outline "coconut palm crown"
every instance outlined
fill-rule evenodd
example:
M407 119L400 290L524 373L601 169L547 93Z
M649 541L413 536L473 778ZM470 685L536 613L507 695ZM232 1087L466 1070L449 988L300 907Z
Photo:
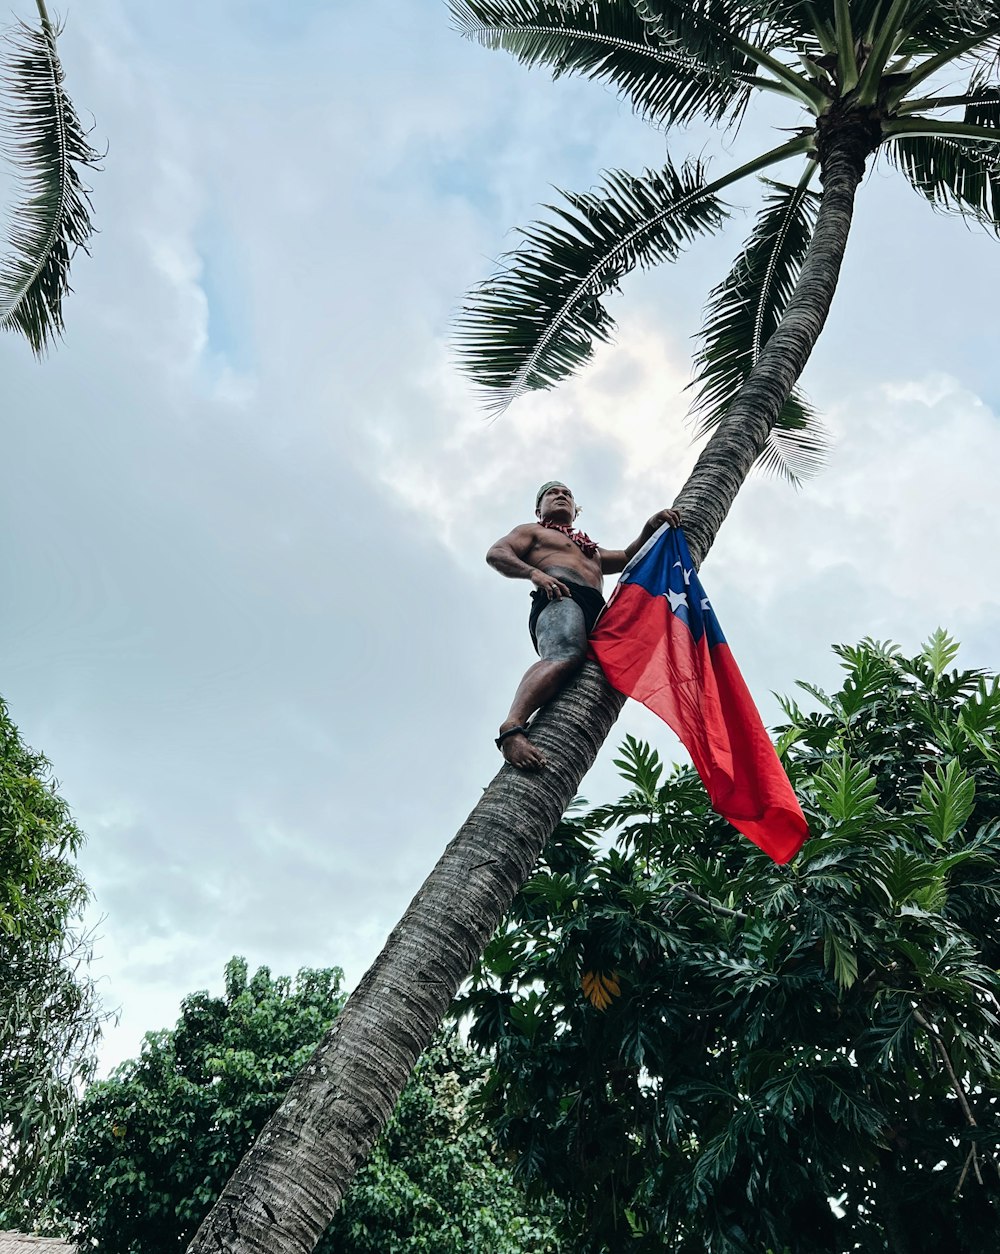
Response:
M463 34L491 48L504 48L525 64L548 66L555 77L572 72L611 84L652 124L665 129L697 119L737 128L754 90L781 96L794 108L792 135L751 161L712 179L700 161L642 172L609 171L597 192L563 193L552 220L531 225L495 275L472 291L458 320L457 343L463 368L485 391L487 407L499 413L526 390L553 386L591 359L596 342L609 340L615 324L603 300L629 270L671 260L693 237L718 229L727 213L718 195L747 176L759 175L765 187L762 209L732 268L709 298L697 361L695 409L701 433L716 427L747 378L787 307L816 227L822 196L810 185L826 181L831 164L846 158L860 176L868 156L882 151L923 198L1000 232L1000 0L448 0L454 21ZM793 390L782 402L761 461L795 480L816 467L826 444L814 413L802 396ZM794 157L802 163L801 178L781 183L762 174ZM946 94L958 80L966 85L959 94Z
M0 328L21 332L39 357L63 331L62 303L69 287L69 268L74 251L85 247L93 231L88 190L81 181L79 167L94 167L100 156L90 144L64 87L64 76L56 46L58 28L50 19L43 0L35 0L40 24L34 26L20 22L5 34L0 63L3 132L0 141L14 169L19 195L10 213L6 256L0 257Z

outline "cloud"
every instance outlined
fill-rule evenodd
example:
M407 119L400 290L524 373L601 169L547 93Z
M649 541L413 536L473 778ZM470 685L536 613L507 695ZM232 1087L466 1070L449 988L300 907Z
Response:
M482 561L489 543L529 516L539 482L565 476L585 506L583 525L603 543L624 544L652 511L672 501L696 455L685 420L691 336L707 289L724 274L742 228L693 249L675 268L629 279L614 306L620 334L578 378L487 423L449 355L448 326L466 288L484 275L555 185L586 189L604 167L658 165L664 141L599 86L539 75L450 33L443 5L391 0L374 18L369 5L197 4L140 7L98 0L70 20L63 47L71 92L110 143L105 172L92 178L100 231L92 258L77 257L65 344L39 367L13 338L0 342L7 400L2 530L4 692L27 739L48 754L89 840L82 860L103 924L99 966L123 1023L107 1040L105 1066L137 1050L142 1032L173 1022L181 995L221 981L223 964L236 951L277 971L339 963L355 982L500 762L491 739L531 654L524 583L499 579ZM859 264L850 263L808 382L838 436L830 470L800 493L756 475L742 492L703 573L738 658L768 718L796 677L835 681L830 641L889 634L910 648L940 622L967 638L969 656L988 665L997 628L996 509L988 473L998 451L986 367L961 345L964 317L930 317L900 301L886 314L883 254L896 280L908 249L942 259L924 274L927 308L968 274L971 243L914 202L906 237L858 212ZM668 757L677 743L642 711L629 708L616 729L652 738ZM609 745L582 791L599 802L619 788ZM897 206L874 178L858 204ZM984 314L968 334L982 343Z

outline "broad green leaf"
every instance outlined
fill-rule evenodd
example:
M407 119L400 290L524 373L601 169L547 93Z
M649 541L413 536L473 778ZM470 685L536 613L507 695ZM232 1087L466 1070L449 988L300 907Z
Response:
M889 640L882 641L866 636L857 646L836 644L832 646L834 652L841 660L843 666L849 670L857 671L869 665L873 659L892 666L901 654L900 646Z
M638 741L628 734L620 750L621 756L613 760L614 764L619 770L623 777L633 785L639 793L653 805L657 804L659 783L663 768L658 752L647 744Z
M958 712L958 729L964 732L966 741L977 749L995 767L1000 765L1000 752L996 744L996 733L1000 724L1000 680L996 676L988 683L984 677L979 677L976 693L972 694Z
M937 628L921 648L921 655L927 662L931 669L935 683L939 680L959 652L960 645L941 628Z
M918 804L921 819L939 845L944 845L963 827L974 809L976 788L975 782L954 757L943 767L939 764L932 775L925 771Z
M849 989L857 978L858 970L857 950L843 937L831 930L824 933L824 962L831 971L838 985L843 989Z
M830 712L839 716L839 707L835 699L830 697L827 693L818 687L807 682L799 680L795 684L811 695Z
M917 907L930 915L941 913L946 906L948 897L946 877L943 873L938 873L931 882L921 888L916 889L913 894L913 900Z
M892 906L898 909L906 903L912 901L917 893L936 882L937 868L919 853L897 846L876 861L873 867L874 878L882 882Z
M803 729L799 727L790 727L783 732L775 742L775 749L778 757L783 760L785 757L789 748L803 737L805 733Z
M835 822L856 825L872 812L878 803L875 782L866 764L852 762L845 753L841 758L825 763L818 774L814 776L812 782L821 806Z

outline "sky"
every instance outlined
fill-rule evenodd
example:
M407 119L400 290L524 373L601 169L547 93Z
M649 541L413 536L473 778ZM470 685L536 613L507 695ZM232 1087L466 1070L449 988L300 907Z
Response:
M87 840L79 862L93 894L94 973L109 1011L100 1073L137 1054L144 1033L174 1024L183 995L221 988L224 963L235 953L278 974L337 964L353 987L500 763L492 738L532 653L526 629L529 585L497 576L482 559L492 541L531 517L537 485L561 477L584 507L581 525L601 543L620 548L679 490L699 451L686 420L693 340L708 291L722 279L753 218L754 188L733 197L731 225L669 266L629 277L611 302L619 333L571 383L524 399L492 423L455 364L449 332L464 295L560 188L588 190L606 168L660 166L668 142L600 84L550 77L465 41L451 28L443 0L295 0L175 0L170 6L91 0L66 4L61 50L69 91L105 158L91 179L98 236L74 265L64 341L41 363L12 335L1 340L6 435L0 496L0 689L27 743L46 754ZM834 436L827 468L800 490L756 473L743 489L701 573L732 648L768 723L797 679L836 686L834 643L888 637L912 652L940 625L962 640L965 665L1000 666L1000 522L995 239L933 211L882 161L866 174L834 309L802 383ZM740 135L696 130L668 137L672 156L703 155L719 173L799 119L751 112ZM620 795L613 750L627 732L652 740L669 760L686 756L666 727L630 704L581 790L594 803Z

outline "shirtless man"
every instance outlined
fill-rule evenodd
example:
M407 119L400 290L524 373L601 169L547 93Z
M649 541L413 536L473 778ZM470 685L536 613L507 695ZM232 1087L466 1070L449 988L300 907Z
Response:
M517 526L488 550L487 562L503 576L528 579L534 584L529 629L540 660L530 667L519 684L508 717L501 725L497 744L507 762L520 769L537 770L545 764L544 755L527 740L527 721L533 713L553 698L587 658L587 638L604 604L602 592L603 574L619 573L662 524L679 525L679 514L671 509L661 510L647 521L638 537L623 550L604 550L572 526L579 512L570 489L556 480L540 488L536 498L536 522Z

